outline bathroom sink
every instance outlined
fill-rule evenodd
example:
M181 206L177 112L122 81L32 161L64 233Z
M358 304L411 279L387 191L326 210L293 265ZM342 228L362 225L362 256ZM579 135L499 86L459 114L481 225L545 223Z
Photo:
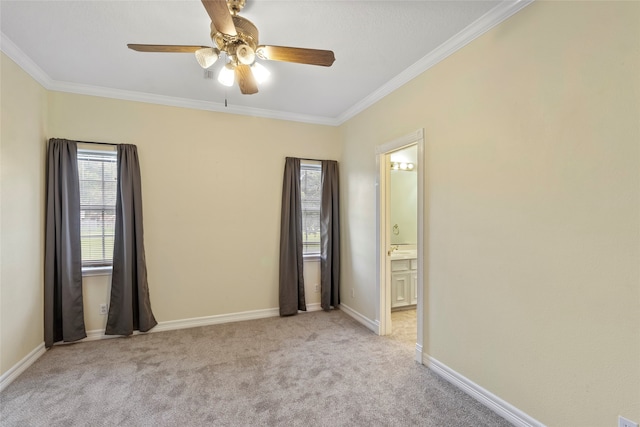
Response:
M391 258L394 259L407 259L416 258L417 256L417 251L415 250L397 250L393 252L392 251Z

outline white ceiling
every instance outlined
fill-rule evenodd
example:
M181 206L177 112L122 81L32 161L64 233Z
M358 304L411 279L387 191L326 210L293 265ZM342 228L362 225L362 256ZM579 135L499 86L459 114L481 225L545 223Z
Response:
M199 0L161 1L59 1L0 0L0 25L3 51L49 89L267 117L336 125L348 119L522 8L532 0L484 1L319 1L299 0L293 1L249 0L241 15L253 22L260 30L260 44L266 44L334 50L336 59L332 68L270 61L261 62L272 72L270 81L259 86L259 94L241 95L237 85L227 89L214 80L207 80L192 54L134 52L126 47L126 43L210 45L209 30L210 19ZM219 60L212 68L215 77L222 64Z

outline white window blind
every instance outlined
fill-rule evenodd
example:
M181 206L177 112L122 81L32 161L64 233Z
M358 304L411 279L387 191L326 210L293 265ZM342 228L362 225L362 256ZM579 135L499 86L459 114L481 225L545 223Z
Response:
M321 164L301 162L300 179L302 218L303 250L303 254L311 255L320 253L320 216L321 194Z
M114 237L117 176L117 155L115 151L88 150L78 149L78 164L80 195L81 241L82 261L83 267L103 267L112 265Z

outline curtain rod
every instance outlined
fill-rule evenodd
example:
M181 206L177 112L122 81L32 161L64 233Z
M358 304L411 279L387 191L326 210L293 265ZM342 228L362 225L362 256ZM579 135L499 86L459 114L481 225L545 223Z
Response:
M304 158L300 158L300 160L313 161L321 162L324 161L334 161L336 160L322 159L318 159Z
M307 158L299 158L291 156L286 156L286 158L290 158L302 160L311 161L315 161L319 162L326 161L328 160L317 159Z
M95 144L102 145L117 146L118 144L111 143L97 142L79 141L75 141L76 143L87 144Z

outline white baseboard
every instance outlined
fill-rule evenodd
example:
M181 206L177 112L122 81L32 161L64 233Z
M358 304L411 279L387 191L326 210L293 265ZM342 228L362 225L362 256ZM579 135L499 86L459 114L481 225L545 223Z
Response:
M528 415L457 372L430 356L425 354L422 362L435 373L466 393L514 425L520 427L545 427L543 424Z
M321 303L313 303L311 304L306 304L307 312L322 311Z
M344 304L340 304L339 309L366 327L371 330L376 334L379 335L380 328L379 321L374 321L366 317L348 306Z
M416 343L416 348L415 359L418 363L422 364L423 358L423 348L421 344Z
M147 333L152 333L166 331L183 329L242 321L260 319L279 316L279 308L272 308L270 309L265 309L218 315L206 316L202 317L160 322L152 329ZM89 341L121 337L117 335L104 335L104 329L87 331L87 337L82 341ZM320 311L322 310L320 303L307 304L307 312ZM142 333L138 331L134 331L133 335L138 335ZM305 312L299 311L300 315Z
M227 314L207 316L195 318L157 322L159 324L146 333L151 333L191 328L219 324L266 318L279 316L279 308L273 308L271 309L266 309ZM82 341L89 341L114 338L121 337L118 335L105 335L103 329L87 331L87 337ZM138 331L134 331L132 335L138 335L142 333Z
M279 316L279 308L270 308L272 309L267 309L248 311L242 312L208 316L196 318L159 322L157 326L153 328L150 332L158 332L190 328L204 326L235 322L273 317Z
M46 352L44 341L34 349L32 351L6 372L0 376L0 391L4 390L7 386L13 382L16 378L36 361L40 357Z

